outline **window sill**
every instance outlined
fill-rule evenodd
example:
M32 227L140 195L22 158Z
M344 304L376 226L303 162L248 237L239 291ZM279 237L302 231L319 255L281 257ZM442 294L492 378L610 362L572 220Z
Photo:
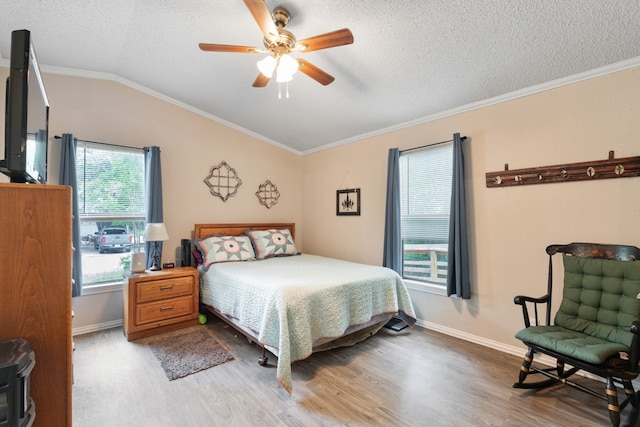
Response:
M427 282L423 282L409 279L403 279L405 284L408 289L447 297L446 296L446 286Z
M82 296L84 296L96 294L113 292L122 291L123 287L122 281L117 282L103 283L95 285L90 285L83 287Z

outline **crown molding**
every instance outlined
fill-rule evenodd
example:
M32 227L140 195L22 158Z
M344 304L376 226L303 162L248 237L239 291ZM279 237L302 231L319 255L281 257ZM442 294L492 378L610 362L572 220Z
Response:
M524 97L591 79L634 68L640 66L640 57L633 58L562 78L514 91L501 95L440 112L414 120L398 124L388 127L322 146L315 149L305 151L301 153L303 156L334 148L378 136L449 117L478 109Z
M300 156L304 156L405 129L482 108L588 80L630 69L640 66L640 56L569 76L521 89L483 100L440 112L410 121L401 123L374 131L331 143L312 149L301 152L271 139L187 104L172 98L139 84L111 73L72 69L61 67L41 65L41 71L47 73L113 81L154 97L211 120L230 128ZM0 58L0 66L9 67L9 60Z
M301 156L301 152L264 136L230 122L217 116L211 114L158 92L147 87L111 73L100 72L53 66L41 65L39 69L44 73L110 81L116 82L123 85L176 106L183 109L213 121L262 141ZM6 66L7 68L11 65L8 60L0 59L0 66Z

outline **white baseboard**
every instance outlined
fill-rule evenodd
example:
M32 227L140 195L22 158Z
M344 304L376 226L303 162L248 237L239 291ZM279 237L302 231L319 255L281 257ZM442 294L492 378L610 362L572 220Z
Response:
M122 318L117 320L111 321L98 324L88 325L72 329L72 336L80 335L107 329L118 327L122 326L123 322Z
M418 320L417 325L422 327L467 341L485 346L509 354L520 357L523 357L526 352L526 347L520 347L512 346L482 337L470 334L465 332L422 320ZM554 361L552 365L556 365Z
M523 346L521 347L512 346L478 336L470 334L454 329L422 320L418 320L416 325L457 338L497 350L520 358L524 358L527 348ZM556 359L536 352L535 361L540 364L552 367L556 367ZM581 370L576 375L603 382L602 378Z

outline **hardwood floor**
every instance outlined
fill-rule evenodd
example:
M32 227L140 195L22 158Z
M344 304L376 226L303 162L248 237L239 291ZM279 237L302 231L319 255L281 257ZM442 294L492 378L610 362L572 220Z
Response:
M75 427L128 426L435 426L610 426L605 401L564 386L536 392L512 389L522 359L418 327L398 333L386 329L356 346L318 353L293 365L293 393L290 397L275 379L275 358L271 354L268 367L259 366L257 362L262 350L214 318L205 326L234 354L235 360L181 379L169 382L155 357L143 341L127 342L120 328L73 337L76 347L74 358L73 423Z

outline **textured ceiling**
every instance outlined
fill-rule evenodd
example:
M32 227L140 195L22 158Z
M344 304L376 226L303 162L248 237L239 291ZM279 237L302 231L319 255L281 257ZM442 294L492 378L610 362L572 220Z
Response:
M291 12L291 22L285 27L300 39L347 27L353 32L355 44L295 55L302 57L335 77L335 82L325 87L299 72L289 85L290 99L278 99L278 84L273 80L265 89L251 86L258 73L255 63L265 54L212 53L199 50L198 42L262 46L262 34L242 0L0 0L0 65L8 65L11 30L30 29L43 70L48 71L81 73L94 71L144 88L256 137L303 154L428 119L449 110L617 63L640 65L640 0L325 0L265 1L270 10L281 5Z

